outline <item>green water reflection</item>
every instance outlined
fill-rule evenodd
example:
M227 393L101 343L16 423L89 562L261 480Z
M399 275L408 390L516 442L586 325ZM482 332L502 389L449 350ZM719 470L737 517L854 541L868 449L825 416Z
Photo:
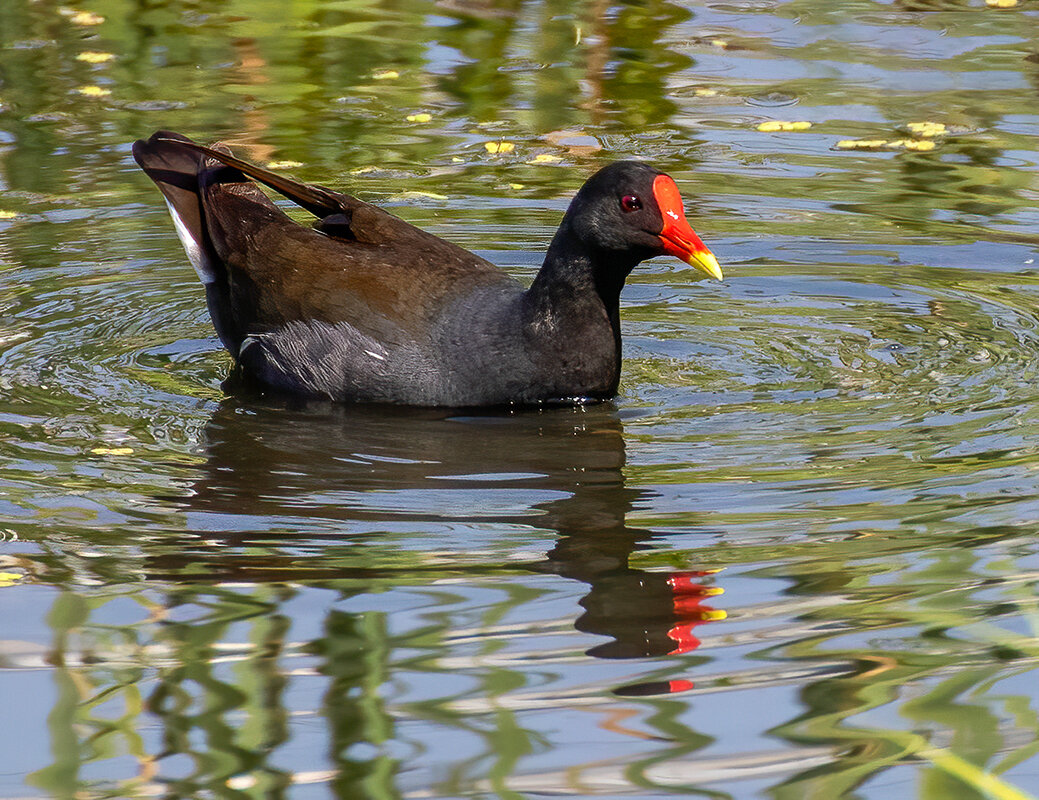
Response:
M976 2L521 2L517 0L81 3L0 3L0 657L0 689L13 725L0 751L0 797L456 797L611 796L1019 798L1037 794L1037 528L1039 514L1035 228L1039 10L1028 0L1007 11ZM618 403L582 411L478 418L370 410L275 408L224 393L226 362L157 193L129 160L129 142L162 127L229 142L244 156L372 200L529 278L571 192L602 162L640 156L672 172L686 196L690 219L726 265L727 282L709 285L673 262L649 262L634 274L624 295L625 371ZM793 132L758 130L774 120L812 122ZM911 132L920 120L947 126L933 139ZM858 138L888 143L874 151L839 147Z

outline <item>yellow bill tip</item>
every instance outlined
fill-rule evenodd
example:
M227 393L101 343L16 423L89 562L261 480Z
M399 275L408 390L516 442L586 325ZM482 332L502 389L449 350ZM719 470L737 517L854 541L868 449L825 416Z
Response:
M692 253L689 258L688 263L719 281L723 280L723 273L717 258L709 251L706 250Z

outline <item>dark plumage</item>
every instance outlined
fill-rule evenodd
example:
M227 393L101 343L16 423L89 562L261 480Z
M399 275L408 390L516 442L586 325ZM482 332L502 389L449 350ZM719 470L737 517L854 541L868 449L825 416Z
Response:
M669 252L720 279L719 264L688 225L674 181L646 164L629 161L613 163L589 178L570 205L533 284L527 290L491 263L351 196L293 181L235 158L225 146L205 147L175 133L160 132L133 145L133 156L165 196L186 253L206 287L209 310L220 339L245 373L270 390L309 398L433 406L478 406L604 399L615 395L620 373L619 293L629 272L643 259ZM253 181L265 184L317 216L313 229L297 224L276 207Z

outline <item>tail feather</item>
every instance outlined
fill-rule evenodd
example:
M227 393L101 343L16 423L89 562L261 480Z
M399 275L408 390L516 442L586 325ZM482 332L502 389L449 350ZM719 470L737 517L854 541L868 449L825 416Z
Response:
M244 334L238 329L232 307L226 268L214 248L207 227L202 195L203 184L215 169L229 171L223 164L213 164L201 153L184 145L193 143L185 137L168 131L159 131L146 140L137 140L132 147L133 157L155 183L165 198L179 238L191 263L205 287L207 304L215 329L223 345L237 358ZM237 174L238 181L246 179ZM232 180L236 176L225 175Z
M193 150L196 154L208 156L266 185L320 218L324 218L348 210L349 206L344 204L344 196L318 186L301 183L238 158L223 149L201 145L177 134L159 131L151 138L150 142L176 142L175 146L181 150L188 149Z
M203 155L180 144L189 140L175 133L160 131L147 140L137 140L131 149L138 164L155 183L164 196L180 240L192 265L203 283L209 285L217 279L218 260L212 250L206 231L204 214L200 195L199 174L203 165Z

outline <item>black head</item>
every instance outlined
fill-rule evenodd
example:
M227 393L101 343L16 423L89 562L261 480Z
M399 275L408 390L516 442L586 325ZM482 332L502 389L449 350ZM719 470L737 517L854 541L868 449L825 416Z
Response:
M681 198L673 179L645 163L634 161L619 161L606 166L587 180L573 200L564 219L564 227L591 252L602 253L603 257L627 273L637 262L665 253L674 255L720 280L721 274L717 261L686 221Z

